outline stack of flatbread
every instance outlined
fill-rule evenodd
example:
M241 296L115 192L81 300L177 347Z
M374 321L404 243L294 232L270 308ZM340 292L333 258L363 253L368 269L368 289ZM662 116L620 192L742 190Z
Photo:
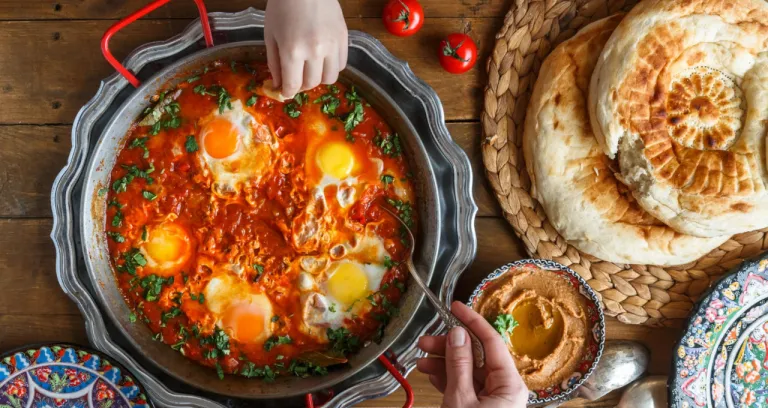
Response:
M644 0L625 15L614 15L586 26L576 36L558 46L543 63L528 107L523 144L526 167L532 181L533 196L541 203L551 223L566 240L580 250L609 262L671 266L692 262L724 243L731 235L768 227L768 3L763 0Z

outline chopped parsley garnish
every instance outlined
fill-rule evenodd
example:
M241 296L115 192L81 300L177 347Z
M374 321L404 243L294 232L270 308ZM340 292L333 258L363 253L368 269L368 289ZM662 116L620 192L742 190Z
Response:
M395 133L389 133L385 135L381 133L377 128L376 131L376 135L373 140L374 144L379 147L384 154L389 156L393 158L399 157L402 152L402 148L399 136Z
M156 199L157 197L157 195L149 191L145 190L143 190L142 194L144 198L150 201L152 201Z
M274 315L273 317L272 315L271 322L275 323L279 321L280 317L276 315Z
M264 350L269 351L273 348L278 345L287 344L291 344L292 340L289 335L283 336L275 336L273 335L264 342L263 346Z
M300 92L295 95L293 99L299 107L309 102L309 96L304 92Z
M199 147L194 136L195 135L188 135L185 144L185 148L187 152L192 153L193 153L199 150Z
M158 332L151 338L155 341L158 341L162 342L163 340L163 338L162 333Z
M291 374L297 377L305 378L311 375L318 375L320 376L328 374L327 368L320 366L315 365L310 362L296 360L292 360L290 364L288 369Z
M236 61L231 61L230 64L231 71L234 73L237 73L236 65Z
M410 237L407 230L405 226L401 226L400 229L400 238L401 242L406 248L410 248L411 242Z
M413 209L410 203L404 201L387 198L387 202L396 209L401 220L410 228L412 228L414 224L412 217Z
M171 344L171 348L177 351L182 352L182 354L184 354L182 348L186 343L186 341L187 340L183 339L172 345Z
M208 345L212 347L209 350L205 352L205 358L216 358L220 355L230 355L230 344L228 335L224 331L217 327L216 327L211 335L202 338L199 340L200 345ZM193 332L194 334L197 326L193 326Z
M108 207L117 207L115 208L120 209L124 206L115 199L114 198L108 202Z
M291 103L287 103L284 107L284 111L289 117L294 118L298 118L302 112L298 109L299 105L298 105L294 102L289 102Z
M250 92L255 88L257 87L257 83L255 79L251 79L246 87L246 89L249 93ZM247 68L247 65L246 66Z
M493 324L498 333L501 334L505 341L509 341L509 337L515 328L519 325L518 323L511 314L499 314Z
M332 84L331 84L327 86L328 90L334 94L339 94L340 90L339 89L336 85Z
M404 293L406 291L406 287L404 283L400 281L395 281L395 285L401 293Z
M384 267L388 269L398 266L400 263L401 262L395 261L393 261L389 256L385 256L384 259Z
M149 139L146 137L139 137L135 139L134 139L129 146L129 148L142 148L144 152L142 156L145 159L149 157L149 150L146 146L146 141Z
M313 103L322 103L321 112L327 115L332 118L336 116L336 110L340 104L340 100L335 96L329 93L330 94L325 94L315 100Z
M147 262L143 255L136 248L132 248L122 254L122 256L124 261L122 265L117 265L116 268L119 272L125 272L135 276L136 274L136 268L139 266L145 266Z
M181 109L179 103L174 101L164 106L161 111L156 109L153 114L156 120L152 126L149 132L153 136L158 134L162 129L173 129L178 128L181 124L181 119L178 115ZM159 99L164 100L164 94Z
M388 185L394 182L395 179L394 176L385 174L381 176L381 180L384 185Z
M224 378L224 373L223 369L218 361L216 361L215 366L218 378L221 380L225 379Z
M345 136L346 141L350 143L354 143L355 141L355 139L353 135L349 132L347 132Z
M362 102L357 95L354 87L352 87L351 91L347 91L345 95L348 101L352 104L353 108L342 120L345 124L345 129L348 133L355 128L359 124L363 121L364 117L364 113L363 106Z
M114 227L119 227L122 225L122 221L124 218L123 213L119 210L121 209L117 209L112 219L111 224Z
M125 238L119 232L109 231L108 230L107 235L111 238L116 242L119 243L121 243L125 242Z
M161 316L161 320L164 324L165 323L172 318L179 316L181 313L181 309L177 307L172 307L169 311L162 314Z
M352 335L348 329L343 327L336 329L328 328L326 332L328 338L331 344L331 348L335 351L345 355L358 351L361 346L360 338L358 336Z
M155 181L149 176L154 170L154 166L150 162L150 166L145 170L141 170L135 165L121 165L121 167L127 170L127 174L115 181L112 186L113 190L117 193L119 193L127 191L127 185L136 178L142 178L146 180L147 184L151 184Z
M329 306L329 310L333 313L337 312L336 311L336 305L337 304L333 303Z
M165 278L152 274L141 279L139 286L145 290L143 296L146 301L153 302L158 300L162 292L163 285L169 285L173 284L174 279L173 277ZM146 264L146 261L140 253L135 254L140 256L143 261L142 267Z
M193 90L194 93L199 94L205 96L217 96L217 102L219 109L219 113L223 113L224 109L232 109L231 101L231 97L225 88L219 85L213 85L207 88L203 85L197 85Z
M128 320L129 318L130 323L135 323L137 321L137 317L135 313L133 312L132 311L129 315Z
M195 82L200 79L200 76L198 75L193 75L195 76L191 76L185 79L187 83L191 83Z
M147 241L148 237L148 233L146 225L144 225L142 230L142 234L141 237L142 241Z
M256 276L255 276L253 281L256 282L257 282L263 273L264 272L264 268L262 265L258 264L252 264L253 268L256 272Z
M246 106L250 107L254 105L257 101L257 97L256 95L252 95L246 102Z
M257 367L254 363L249 361L243 365L243 368L240 373L243 376L249 378L260 378L267 382L271 382L275 380L278 374L268 365L263 366L263 368Z

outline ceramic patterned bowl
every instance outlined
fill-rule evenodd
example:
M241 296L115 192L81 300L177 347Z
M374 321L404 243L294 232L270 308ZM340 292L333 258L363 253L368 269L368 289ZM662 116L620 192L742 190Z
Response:
M703 297L694 312L675 352L672 375L668 385L670 406L683 408L706 407L724 408L741 407L768 407L768 318L768 253L760 258L744 262L731 273L715 284L710 292Z
M112 364L107 357L95 352L76 346L64 344L45 346L25 349L0 356L0 407L7 408L33 407L38 408L151 408L143 388L131 375L122 368Z
M562 279L575 288L586 300L587 307L586 312L588 323L591 327L592 336L588 338L587 350L578 366L576 371L560 384L556 384L545 389L529 390L528 405L535 405L568 399L577 388L583 384L595 368L603 352L605 340L605 321L598 297L592 288L574 271L556 262L538 259L526 259L507 264L497 269L485 278L473 292L467 304L474 309L488 287L501 277L510 274L518 273L526 267L534 267L551 272L555 278Z

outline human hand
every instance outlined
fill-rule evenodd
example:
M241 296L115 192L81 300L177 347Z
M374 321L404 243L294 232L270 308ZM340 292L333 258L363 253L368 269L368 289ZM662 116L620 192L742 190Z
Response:
M471 343L467 331L460 327L456 327L450 330L447 336L424 336L419 339L418 346L427 353L445 358L434 357L422 358L417 363L418 370L429 375L430 382L444 395L442 408L465 408L526 407L528 391L502 338L484 318L473 310L460 302L453 302L451 311L461 321L479 338L483 345L486 358L484 367L479 369L474 367Z
M328 84L336 82L339 72L345 68L347 61L348 43L347 28L338 0L271 0L267 3L265 19L265 37L268 65L273 77L273 87L281 90L282 97L291 98L299 91L314 88L321 83Z

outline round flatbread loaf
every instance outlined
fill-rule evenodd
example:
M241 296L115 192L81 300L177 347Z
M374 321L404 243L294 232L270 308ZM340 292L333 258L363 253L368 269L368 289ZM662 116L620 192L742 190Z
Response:
M639 207L629 191L615 176L616 163L604 154L591 130L587 105L587 95L591 74L602 48L622 16L617 15L596 22L584 28L574 37L558 46L543 63L532 96L526 118L523 144L525 163L533 185L533 195L542 205L552 225L570 244L584 252L609 262L665 265L676 265L694 261L726 241L728 237L702 238L681 234L655 219Z
M623 19L606 44L592 76L589 95L591 123L604 151L612 158L618 156L622 178L643 208L655 217L681 232L704 237L739 233L768 227L768 177L766 173L766 129L768 121L768 3L762 0L644 0Z

